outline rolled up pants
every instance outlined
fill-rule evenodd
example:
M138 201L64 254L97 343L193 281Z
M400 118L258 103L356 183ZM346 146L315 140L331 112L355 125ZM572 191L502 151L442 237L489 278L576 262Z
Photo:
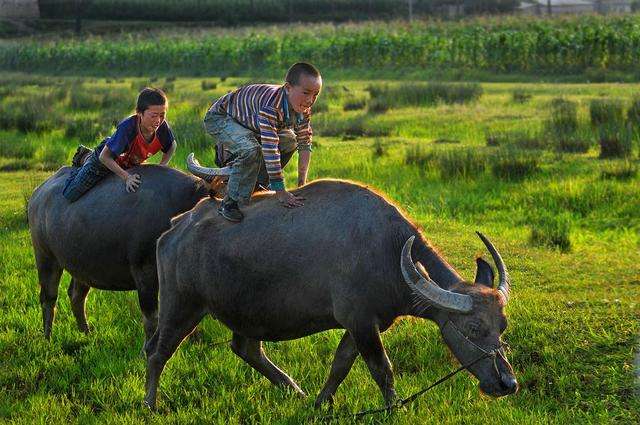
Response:
M232 167L227 186L227 197L237 201L245 201L249 200L257 184L267 187L269 181L265 163L263 159L261 146L258 133L239 124L234 118L208 111L204 120L205 131L213 137L216 144L225 155L224 163ZM281 165L283 169L297 148L297 143L295 135L291 129L278 133L280 139L279 146L281 157Z

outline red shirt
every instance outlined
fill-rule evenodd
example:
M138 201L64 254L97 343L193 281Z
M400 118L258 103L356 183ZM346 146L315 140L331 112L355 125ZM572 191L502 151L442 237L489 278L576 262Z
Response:
M116 157L115 160L123 169L127 169L143 163L150 157L161 150L162 146L155 132L152 140L149 144L141 133L138 125L138 130L135 138L131 143L128 149L124 152Z

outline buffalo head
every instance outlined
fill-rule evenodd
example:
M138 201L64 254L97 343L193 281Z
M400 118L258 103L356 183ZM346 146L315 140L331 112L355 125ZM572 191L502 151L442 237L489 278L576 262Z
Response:
M487 247L498 269L499 279L498 287L494 290L493 283L494 274L490 265L480 258L477 259L477 271L474 283L460 282L444 290L434 282L420 263L414 263L411 257L411 250L414 239L413 235L404 245L401 257L401 268L403 276L413 293L417 315L421 315L432 306L438 310L431 313L431 317L438 323L444 340L454 355L462 365L470 365L466 368L480 381L480 389L486 394L497 397L515 393L518 387L512 368L506 357L501 337L507 325L504 307L508 301L510 290L510 279L504 263L500 255L493 245L485 236L478 232L479 236Z

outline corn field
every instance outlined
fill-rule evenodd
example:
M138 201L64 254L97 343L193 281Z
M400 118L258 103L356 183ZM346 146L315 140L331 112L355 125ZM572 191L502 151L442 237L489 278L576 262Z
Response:
M250 69L282 69L299 60L308 60L323 68L358 68L363 67L390 68L473 69L503 71L565 73L596 69L635 70L640 62L640 14L624 17L592 17L576 19L533 20L473 21L469 23L440 23L422 22L411 24L396 23L384 26L369 24L337 26L325 25L306 27L287 32L277 29L253 29L246 33L213 34L208 32L174 34L155 36L130 34L113 38L62 39L46 42L24 39L0 43L0 69L22 71L85 71L94 69L124 72L130 69L140 69L235 72Z

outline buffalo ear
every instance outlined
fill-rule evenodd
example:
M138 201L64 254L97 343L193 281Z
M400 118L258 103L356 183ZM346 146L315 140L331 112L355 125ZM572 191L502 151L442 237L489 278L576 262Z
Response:
M476 260L477 267L476 274L474 281L476 284L480 284L488 287L493 289L494 272L491 266L479 256Z

